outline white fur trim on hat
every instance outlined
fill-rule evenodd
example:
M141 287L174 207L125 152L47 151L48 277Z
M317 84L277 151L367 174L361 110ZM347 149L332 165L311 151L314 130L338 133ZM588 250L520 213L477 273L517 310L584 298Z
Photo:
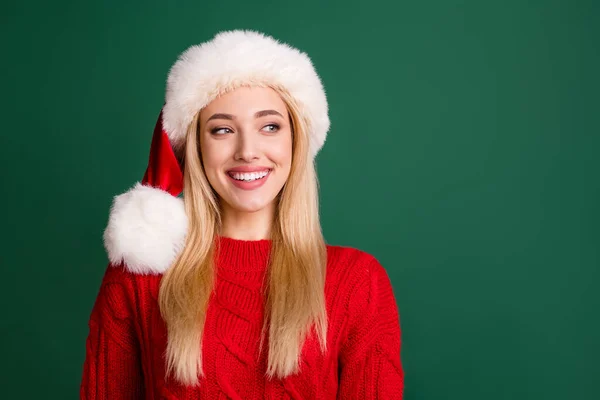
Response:
M143 185L139 182L128 191L115 197L112 205L108 224L103 237L106 250L111 263L118 264L124 262L126 269L134 273L143 274L160 274L166 271L183 248L188 225L183 200L157 188Z
M167 80L166 99L163 111L163 125L174 149L182 149L187 129L195 114L219 95L242 85L258 85L273 84L284 87L296 101L309 126L310 148L310 155L314 158L323 145L330 125L326 95L322 84L308 55L289 45L282 43L267 35L251 30L232 30L218 33L212 40L189 48L182 54L171 68Z

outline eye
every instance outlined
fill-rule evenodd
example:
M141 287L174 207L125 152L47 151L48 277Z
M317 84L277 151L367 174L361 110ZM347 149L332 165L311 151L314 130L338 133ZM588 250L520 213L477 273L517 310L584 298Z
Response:
M267 131L272 132L277 132L280 128L281 127L277 124L269 124L264 127L273 127L273 129Z
M230 132L226 132L224 133L229 133L232 131L228 128L215 128L211 130L211 134L218 134L216 133L223 130L227 130Z

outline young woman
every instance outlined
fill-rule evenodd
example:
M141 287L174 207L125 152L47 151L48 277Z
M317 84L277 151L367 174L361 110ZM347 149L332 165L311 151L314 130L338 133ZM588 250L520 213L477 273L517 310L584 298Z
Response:
M307 54L256 31L237 30L218 33L211 41L187 49L170 70L167 83L166 101L155 128L148 166L143 181L114 199L103 240L110 260L90 317L80 397L88 399L402 399L403 373L400 358L400 326L397 306L389 277L375 257L358 249L325 244L319 220L317 178L313 159L323 145L329 128L328 107L323 87Z

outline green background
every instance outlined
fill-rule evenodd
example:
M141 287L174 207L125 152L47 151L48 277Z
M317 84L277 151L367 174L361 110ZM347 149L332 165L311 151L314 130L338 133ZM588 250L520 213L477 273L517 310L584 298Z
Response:
M189 46L209 39L219 30L239 28L262 30L309 53L327 89L332 125L326 145L317 157L323 229L328 243L358 247L375 255L390 274L399 306L403 332L402 358L406 375L405 399L599 399L600 164L599 3L592 1L303 1L123 2L14 2L1 5L3 133L1 151L3 229L2 250L2 398L77 398L87 334L87 322L107 261L101 240L112 198L141 180L146 164L153 127L163 102L166 76L177 56Z

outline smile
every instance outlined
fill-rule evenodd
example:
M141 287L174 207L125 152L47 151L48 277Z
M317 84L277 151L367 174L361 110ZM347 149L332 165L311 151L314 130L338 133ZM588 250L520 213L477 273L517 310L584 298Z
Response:
M264 178L271 171L269 170L264 170L266 171L261 171L249 173L242 173L232 172L228 173L231 177L237 180L242 181L253 181L255 180Z
M253 190L258 188L262 186L268 179L270 175L272 170L264 170L266 171L261 171L249 173L245 173L231 172L227 173L229 180L238 188L244 190Z

